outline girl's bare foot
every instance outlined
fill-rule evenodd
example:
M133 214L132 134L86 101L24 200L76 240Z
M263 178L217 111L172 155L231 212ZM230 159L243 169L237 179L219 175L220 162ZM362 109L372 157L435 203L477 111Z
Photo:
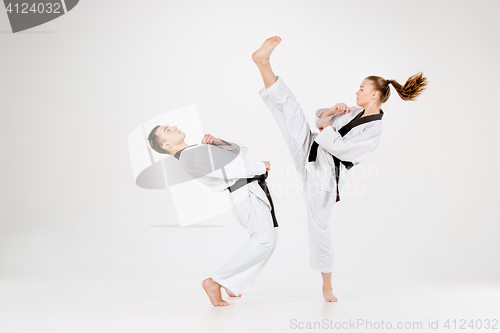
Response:
M253 60L257 65L269 63L269 60L272 53L275 47L281 42L281 38L277 36L276 36L266 39L265 41L259 49L253 53L252 58Z
M332 278L332 274L331 272L327 273L321 273L321 274L323 281L323 289L322 287L323 292L323 296L326 302L337 302L338 298L337 297L333 295Z
M266 89L273 85L277 80L277 78L273 72L271 68L270 61L270 56L277 45L281 42L281 38L277 36L267 38L259 49L253 53L252 58L256 64L260 72Z
M206 278L202 283L202 286L207 294L209 298L209 299L214 306L229 306L229 303L228 303L222 299L221 292L220 290L221 286L210 278Z

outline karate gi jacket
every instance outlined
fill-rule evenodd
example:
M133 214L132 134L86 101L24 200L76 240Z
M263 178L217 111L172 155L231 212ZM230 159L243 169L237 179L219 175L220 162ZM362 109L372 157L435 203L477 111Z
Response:
M247 147L238 142L231 140L232 142L222 139L231 145L200 144L188 147L181 151L178 158L183 168L194 178L209 187L215 192L220 192L225 190L236 182L239 178L250 178L266 173L266 168L263 161L245 159L248 151ZM267 205L267 214L271 210L271 206L267 197L257 182L252 182L229 194L233 210L240 222L246 220L251 209L249 195L255 195ZM272 195L273 201L276 207L276 201Z
M315 181L320 189L330 192L336 190L336 183L334 162L332 155L343 161L350 162L356 165L365 160L375 149L379 144L383 130L381 119L365 123L352 128L343 138L338 131L364 110L363 108L356 106L351 106L348 114L340 113L327 118L318 118L327 108L317 110L316 115L316 125L326 120L330 122L331 126L326 127L319 133L312 133L314 141L319 144L316 161L307 163L306 168L310 175ZM342 164L340 164L340 185L344 182L348 169ZM383 114L381 110L380 119Z

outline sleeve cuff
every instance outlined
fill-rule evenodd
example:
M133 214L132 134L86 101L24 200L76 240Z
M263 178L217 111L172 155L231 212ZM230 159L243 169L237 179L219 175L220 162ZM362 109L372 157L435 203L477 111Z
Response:
M332 138L336 136L336 135L341 136L331 127L333 126L329 126L325 128L316 136L315 140L320 146L322 145L322 141L327 140L331 141L335 140Z
M275 90L277 89L283 84L281 79L278 75L277 77L277 81L272 85L268 88L262 88L259 92L259 93L262 98L266 97L270 94Z
M246 171L248 175L247 177L252 177L258 175L264 174L266 171L266 169L265 165L263 161L251 160L247 160L248 165L247 163L246 165L247 169Z
M315 120L316 124L316 127L318 127L320 123L324 121L329 121L331 125L332 124L332 120L334 116L334 115L327 117L323 118L319 118L319 117L324 111L328 110L327 108L323 108L316 111L316 116Z
M320 108L322 109L318 109L316 112L316 117L319 118L321 114L327 110L329 109L327 108Z
M236 150L240 147L237 144L224 140L225 141L230 144L228 145L218 145L218 147L219 147L226 150Z

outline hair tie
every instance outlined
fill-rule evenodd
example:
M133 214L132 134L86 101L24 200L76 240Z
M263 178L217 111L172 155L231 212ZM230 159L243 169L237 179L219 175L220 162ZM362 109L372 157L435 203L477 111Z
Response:
M388 86L390 84L390 80L387 79L386 82Z

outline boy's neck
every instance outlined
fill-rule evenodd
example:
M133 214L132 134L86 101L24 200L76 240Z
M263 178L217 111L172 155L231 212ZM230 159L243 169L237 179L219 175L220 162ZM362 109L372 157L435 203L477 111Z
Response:
M174 147L173 148L171 152L171 155L174 155L179 151L190 146L188 144L187 145L183 140L183 142L179 144Z

